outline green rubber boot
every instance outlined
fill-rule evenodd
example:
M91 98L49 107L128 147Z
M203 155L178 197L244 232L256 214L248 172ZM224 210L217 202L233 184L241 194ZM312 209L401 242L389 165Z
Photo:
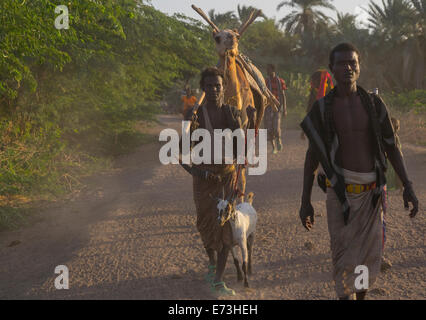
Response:
M214 283L212 281L211 291L217 296L235 296L235 294L236 294L234 290L230 288L228 288L224 282L220 282Z

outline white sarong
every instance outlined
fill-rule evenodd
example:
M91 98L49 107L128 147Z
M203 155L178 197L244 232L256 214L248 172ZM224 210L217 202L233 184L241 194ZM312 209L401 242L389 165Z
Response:
M361 273L355 274L355 268L360 265L365 265L368 269L368 288L374 283L380 271L380 267L382 258L383 217L380 198L374 207L373 202L374 189L359 194L351 193L347 193L350 206L350 210L348 223L345 227L343 217L341 204L332 188L327 188L327 198L326 202L328 226L330 237L332 255L333 271L333 278L335 282L335 287L338 297L350 296L355 292L366 291L355 288L355 280ZM343 169L346 184L369 184L377 180L375 172L367 173L359 173Z

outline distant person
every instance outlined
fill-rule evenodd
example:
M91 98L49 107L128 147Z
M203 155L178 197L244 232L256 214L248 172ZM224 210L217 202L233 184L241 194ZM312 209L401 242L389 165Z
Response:
M327 70L323 69L316 70L311 76L310 83L310 92L306 112L307 114L311 110L312 106L316 100L318 100L323 97L331 91L334 87L333 81L331 76ZM305 137L302 131L301 136L303 140Z
M193 95L192 90L188 87L186 87L185 90L185 95L182 96L181 100L183 103L183 105L181 113L185 116L190 109L194 106L197 101L197 98Z
M373 285L381 268L384 236L383 213L385 201L385 174L388 160L402 181L404 189L403 194L404 207L408 210L410 201L414 205L409 215L411 219L418 213L418 201L411 181L409 181L403 158L397 145L393 128L386 106L378 95L370 94L356 84L360 74L360 53L356 47L348 43L341 43L330 52L330 69L338 85L325 96L315 102L301 125L309 141L304 167L303 190L299 214L303 226L310 232L314 224L314 209L311 203L311 195L315 171L320 163L326 175L326 205L328 226L332 256L333 277L338 298L348 300L356 296L356 300L364 300L369 286ZM369 280L367 288L358 286L356 280L360 271L357 266L367 267Z
M287 88L284 80L277 75L275 66L272 64L267 64L267 72L268 76L266 79L266 83L269 90L273 93L275 97L280 103L280 105L277 112L271 106L266 108L264 116L264 123L267 130L268 140L271 141L272 146L274 154L283 149L282 141L281 122L281 117L287 117L287 110L285 90L287 90Z

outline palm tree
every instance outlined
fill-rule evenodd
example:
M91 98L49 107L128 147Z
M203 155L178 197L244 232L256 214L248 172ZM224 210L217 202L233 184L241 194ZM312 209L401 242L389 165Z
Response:
M279 21L282 26L285 26L285 30L288 32L302 35L303 34L310 36L312 36L316 24L321 21L328 21L328 17L320 11L316 10L317 7L327 8L330 9L335 10L335 8L331 3L332 0L290 0L288 1L283 1L277 6L277 10L284 6L288 6L294 8L298 8L298 10L294 10L289 14Z
M370 28L377 34L382 36L386 40L398 40L407 34L411 18L412 20L412 9L410 8L410 4L408 0L382 0L382 7L371 0L369 4L367 12L369 16L368 20Z
M351 32L353 32L353 30L357 28L356 25L356 16L348 13L337 12L337 20L333 22L335 22L336 32L340 33L341 34L347 34Z
M233 11L229 11L221 14L222 13L215 13L215 9L212 9L208 11L209 18L221 29L225 29L226 28L231 29L235 28L239 26L239 22L237 17Z
M426 20L426 0L411 0L410 4L413 9L414 13L414 22L413 27L414 27L412 36L413 44L414 49L410 51L416 61L415 72L414 76L415 80L415 87L419 89L424 88L425 68L425 57L426 59L425 51L426 47L425 42Z
M420 19L422 19L423 24L424 23L426 19L426 0L411 0L410 3L415 9Z
M251 12L254 10L258 10L258 9L252 6L248 6L242 5L240 8L240 5L237 5L238 19L239 17L240 23L243 23L248 20L249 17ZM259 16L265 19L267 18L263 13Z
M363 29L358 27L356 21L356 16L348 13L337 12L337 20L332 19L334 22L334 26L331 28L334 33L335 38L336 42L350 42L356 45L360 49L365 48L368 44L369 33L367 29Z
M382 45L382 60L381 64L387 65L387 74L389 81L394 82L391 86L395 87L416 88L422 88L423 84L425 62L424 45L425 39L424 32L425 0L382 0L382 7L370 0L368 12L369 16L368 20L372 29L378 40Z

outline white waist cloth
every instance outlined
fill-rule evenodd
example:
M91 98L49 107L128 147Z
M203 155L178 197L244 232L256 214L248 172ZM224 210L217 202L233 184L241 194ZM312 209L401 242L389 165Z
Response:
M346 184L367 184L372 183L376 181L376 173L375 171L366 173L355 172L342 168L342 169Z

